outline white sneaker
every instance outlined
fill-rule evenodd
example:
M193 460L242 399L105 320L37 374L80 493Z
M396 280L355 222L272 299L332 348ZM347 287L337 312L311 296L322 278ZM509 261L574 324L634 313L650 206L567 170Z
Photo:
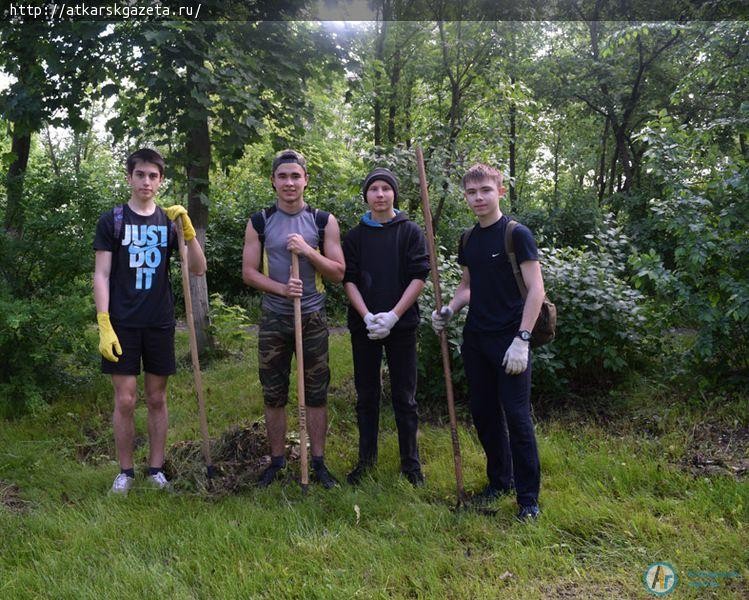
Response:
M119 473L114 481L111 489L111 493L115 494L126 495L134 483L134 478L128 476L124 473Z
M149 475L148 480L151 486L159 490L172 491L172 485L166 478L163 472L160 471L153 475Z

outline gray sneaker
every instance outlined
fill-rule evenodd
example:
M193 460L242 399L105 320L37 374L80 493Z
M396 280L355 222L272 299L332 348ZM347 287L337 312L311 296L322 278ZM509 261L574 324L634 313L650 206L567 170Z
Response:
M127 495L128 491L130 490L134 483L134 478L130 477L124 473L119 473L115 479L112 485L110 492L111 494Z
M165 491L171 492L173 489L172 485L166 478L163 472L161 470L155 474L147 476L147 480L152 488Z

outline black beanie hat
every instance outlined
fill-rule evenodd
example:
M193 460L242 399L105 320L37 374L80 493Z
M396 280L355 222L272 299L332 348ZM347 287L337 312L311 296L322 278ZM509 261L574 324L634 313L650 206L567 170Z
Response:
M393 188L394 194L394 207L398 208L398 181L396 175L386 168L378 167L371 171L365 178L362 184L362 199L366 202L367 191L374 181L378 180L382 180L388 183Z

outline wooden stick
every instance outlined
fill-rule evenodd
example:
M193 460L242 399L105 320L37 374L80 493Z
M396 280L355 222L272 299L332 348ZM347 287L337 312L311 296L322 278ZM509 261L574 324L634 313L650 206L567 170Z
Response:
M179 248L186 317L189 334L189 341L192 363L195 388L199 411L199 421L202 440L202 452L206 466L206 473L209 480L214 476L214 470L210 454L210 445L201 374L198 352L189 280L188 253L184 237L181 216L175 220Z
M446 331L442 330L439 334L447 398L455 470L458 506L465 505L466 497L463 484L462 462L454 401L449 350ZM440 311L442 307L442 300L432 219L423 155L421 148L415 147L422 204L431 269L431 275L434 291L436 312Z
M302 489L306 492L309 482L308 460L307 449L307 432L304 375L303 346L301 304L301 298L296 297L293 299L294 313L295 351L296 356L297 376L298 416L299 425L301 485ZM292 266L291 277L299 280L299 259L297 253L291 252Z

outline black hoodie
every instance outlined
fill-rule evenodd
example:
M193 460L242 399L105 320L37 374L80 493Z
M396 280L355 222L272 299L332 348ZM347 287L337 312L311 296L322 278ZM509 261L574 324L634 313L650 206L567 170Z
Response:
M390 222L376 225L365 216L360 223L348 232L343 239L343 248L346 264L344 283L350 282L356 285L370 313L388 312L393 309L412 280L417 279L426 280L430 267L424 234L416 224L409 220L405 212L398 212ZM418 327L420 317L417 303L414 303L397 322L394 329L409 329ZM353 306L348 307L348 327L352 332L366 330L363 320Z

